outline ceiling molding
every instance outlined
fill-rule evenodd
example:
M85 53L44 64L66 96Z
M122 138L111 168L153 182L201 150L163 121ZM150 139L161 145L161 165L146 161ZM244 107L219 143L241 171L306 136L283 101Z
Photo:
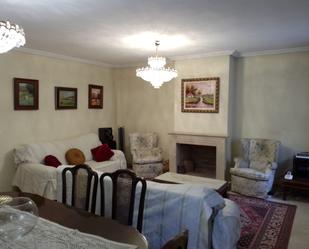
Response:
M248 57L266 55L282 54L287 53L304 52L309 51L309 47L297 47L295 48L291 48L272 50L267 50L251 52L238 52L233 56L238 57Z
M297 48L292 48L273 50L268 50L249 52L240 52L236 50L231 50L211 52L199 54L186 55L182 56L174 56L168 57L168 61L172 61L170 62L181 60L198 59L210 57L225 56L232 56L238 58L258 56L279 54L301 52L305 52L309 51L309 47L295 47ZM43 56L53 58L71 61L83 63L97 66L105 68L122 68L137 67L141 67L145 64L146 66L147 61L129 64L122 65L112 64L91 60L68 56L40 50L25 48L17 48L13 50L24 53Z
M174 61L181 60L196 59L210 57L225 56L229 56L233 55L233 57L235 53L239 53L235 50L225 50L226 51L207 52L209 53L196 54L180 56L175 56L169 57L169 59Z
M110 64L102 62L92 60L82 59L80 58L63 55L50 52L43 51L41 50L31 49L23 47L24 48L16 48L15 50L20 52L29 54L36 55L44 56L59 59L66 60L83 63L93 65L100 66L98 67L110 68L117 67L117 65Z

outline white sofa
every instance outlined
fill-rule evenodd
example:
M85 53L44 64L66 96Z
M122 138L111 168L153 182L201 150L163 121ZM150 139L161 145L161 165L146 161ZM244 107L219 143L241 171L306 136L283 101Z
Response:
M50 155L56 156L63 165L67 164L65 157L66 151L72 148L78 148L84 153L86 161L85 164L98 171L106 172L110 172L127 167L125 156L120 150L113 150L114 156L107 161L101 162L97 162L92 159L91 149L101 145L100 141L97 134L91 133L70 139L49 142L35 143L27 144L20 146L14 150L14 159L17 166L17 170L13 179L12 185L17 187L22 191L37 194L52 200L56 200L57 186L57 169L43 164L45 156Z

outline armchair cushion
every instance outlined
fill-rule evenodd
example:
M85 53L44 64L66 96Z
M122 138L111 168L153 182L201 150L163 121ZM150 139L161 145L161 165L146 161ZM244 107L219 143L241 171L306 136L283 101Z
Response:
M262 181L268 181L270 178L271 174L271 170L267 170L264 172L258 171L254 169L248 168L231 168L230 171L231 174L249 179L257 180Z
M140 150L133 149L132 151L133 159L133 163L142 164L147 163L151 163L158 162L162 161L162 150L159 148L154 148L150 149L138 149Z
M249 161L245 160L242 158L234 158L235 168L249 168Z
M267 169L271 169L271 163L270 163L266 161L250 161L249 169L250 168L261 172L265 172Z

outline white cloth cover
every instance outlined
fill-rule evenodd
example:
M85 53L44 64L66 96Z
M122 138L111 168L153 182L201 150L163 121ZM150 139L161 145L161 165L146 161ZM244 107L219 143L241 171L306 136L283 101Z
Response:
M17 169L13 179L12 185L18 187L22 192L26 192L36 194L52 200L56 200L56 194L57 180L56 178L57 174L55 168L36 163L22 163Z
M79 149L84 153L86 162L92 159L91 149L101 145L98 135L94 133L83 135L78 137L69 139L50 142L46 142L26 144L19 147L14 150L14 156L15 162L18 166L21 163L42 163L46 155L51 155L56 156L62 164L67 164L65 157L66 152L71 148L75 148Z
M189 229L189 238L188 249L206 249L211 248L210 242L212 237L216 239L220 237L220 234L223 230L231 234L226 236L222 236L214 249L233 249L239 238L240 225L240 216L235 204L230 205L231 201L228 204L228 210L224 211L225 200L216 192L202 185L178 184L164 184L147 181L147 188L145 200L143 226L143 233L147 239L150 249L159 249L170 239L185 229ZM106 203L105 201L105 217L111 217L111 205L112 187L110 178L105 178L104 182ZM57 200L62 202L62 188L61 173L64 167L60 166L57 170L58 177ZM135 211L133 224L136 224L137 210L137 206L140 196L140 186L138 185L136 190ZM68 204L70 204L71 196L71 177L67 177L67 182L68 186L67 193ZM98 186L96 209L96 214L100 215L100 186ZM213 217L216 220L217 216L221 218L215 224L213 235L211 233ZM222 210L215 218L214 216L218 210ZM235 209L229 208L234 205ZM99 176L103 173L98 172Z
M113 249L135 249L138 247L136 245L132 245L109 240L95 235L80 232L77 230L71 229L39 217L38 222L34 228L25 236L17 240L5 241L1 241L0 245L0 249L31 249L35 248L40 249L58 249L62 248L95 249L100 249L104 248Z
M236 249L237 243L240 237L241 226L240 221L240 210L238 205L234 202L228 199L225 199L225 207L222 209L220 209L214 220L212 237L213 239L213 249L221 249L225 248L230 249Z
M117 150L113 150L114 156L107 161L99 162L92 160L91 149L96 147L101 144L96 134L91 133L86 135L66 140L51 142L26 144L14 150L14 154L15 162L18 166L12 183L13 186L17 186L22 191L40 195L46 198L54 200L56 199L57 187L57 177L56 168L44 165L42 162L47 155L55 155L65 166L66 164L65 155L66 151L72 148L77 148L83 151L86 159L85 164L96 170L104 172L112 172L118 169L123 169L127 167L125 156L122 151Z
M143 233L147 239L150 249L160 249L169 240L187 228L189 231L188 249L202 249L211 248L209 244L211 229L209 222L212 218L214 208L216 210L224 207L224 199L216 192L201 185L179 184L162 184L148 181L145 201L143 225Z

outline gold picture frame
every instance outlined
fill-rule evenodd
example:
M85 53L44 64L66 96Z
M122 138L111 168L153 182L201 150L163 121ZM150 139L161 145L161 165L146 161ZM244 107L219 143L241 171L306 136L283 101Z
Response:
M184 112L211 113L219 113L219 99L220 81L220 77L211 77L209 78L202 78L182 79L181 94L181 111Z

